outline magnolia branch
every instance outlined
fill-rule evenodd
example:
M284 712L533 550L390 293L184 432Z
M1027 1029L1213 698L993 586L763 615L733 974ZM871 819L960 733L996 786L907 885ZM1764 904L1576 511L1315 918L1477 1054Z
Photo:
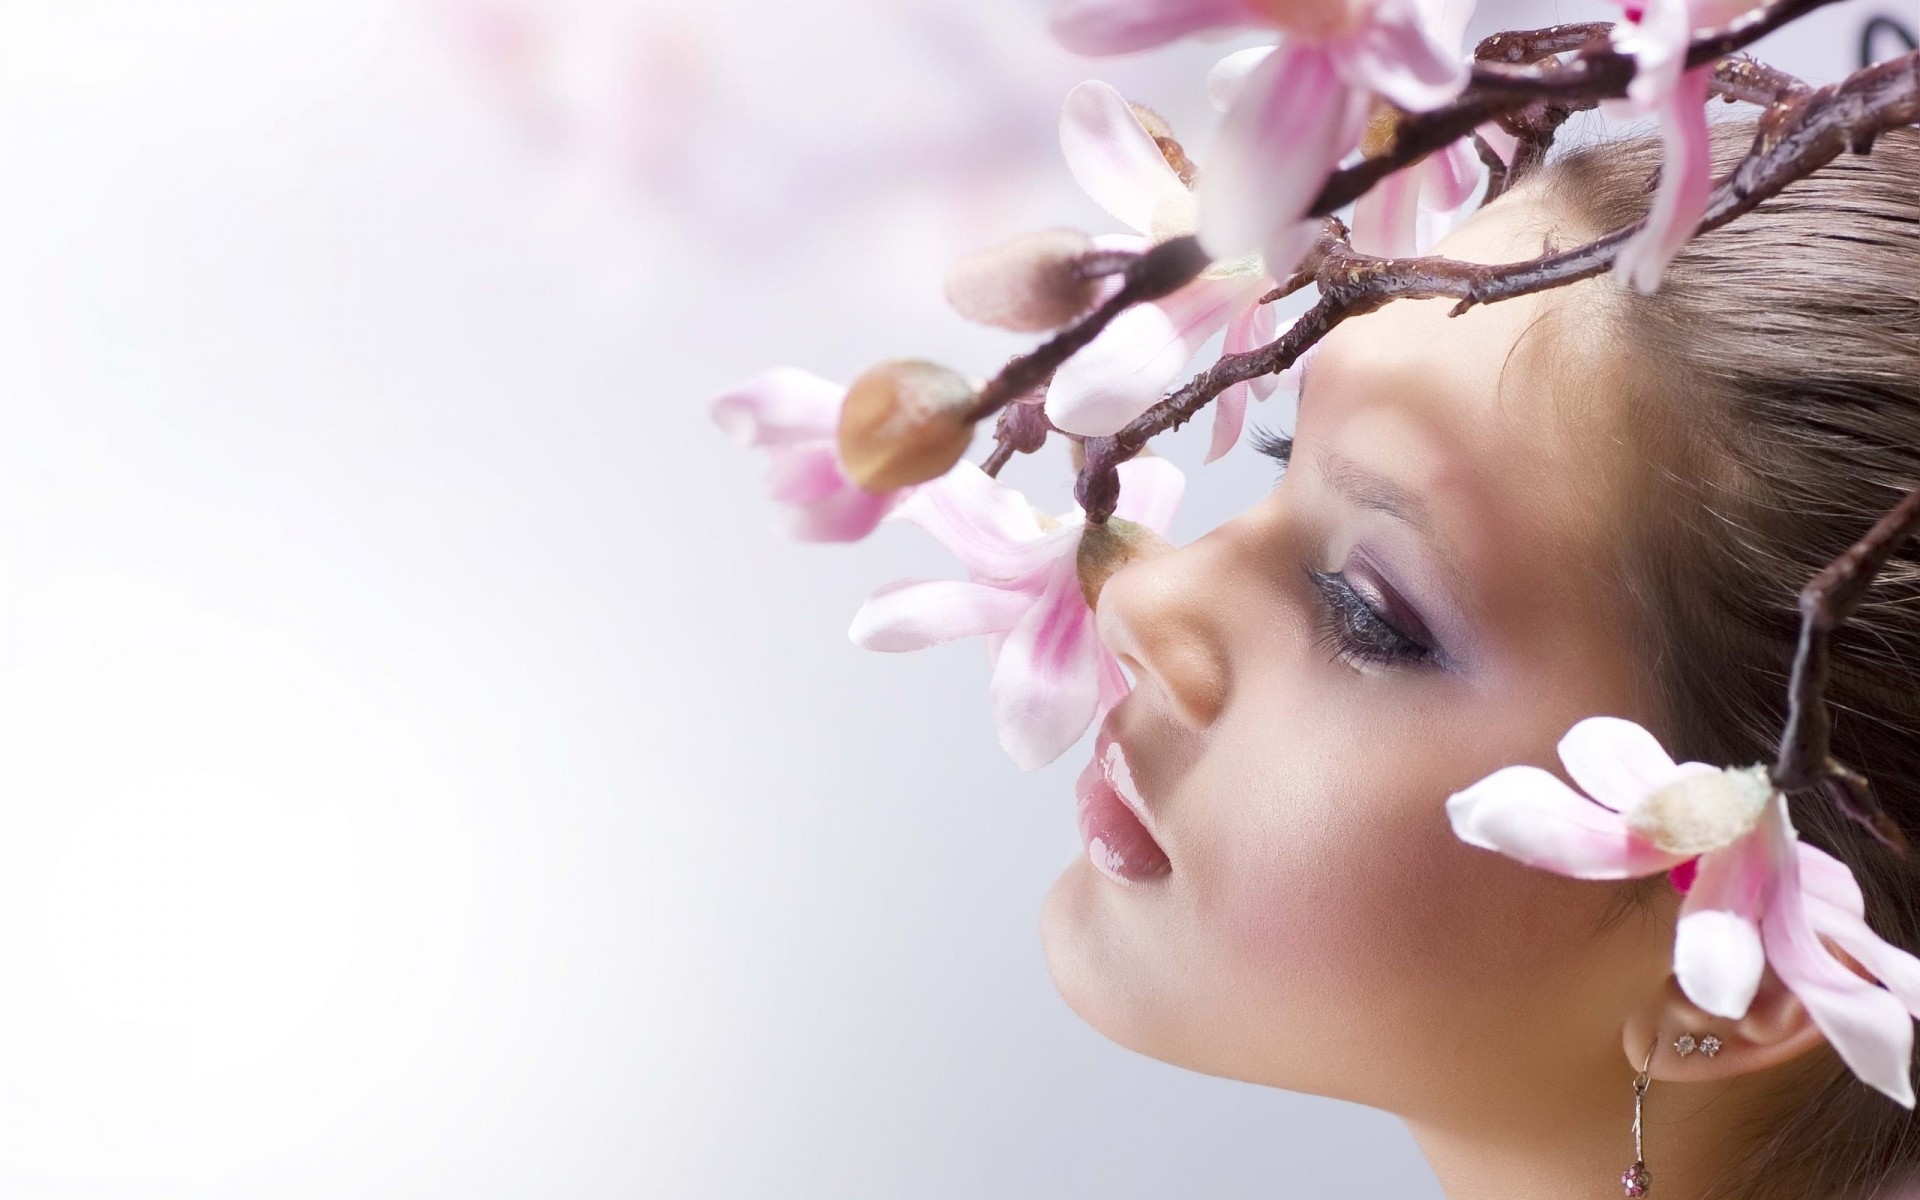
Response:
M1116 465L1138 453L1155 434L1177 428L1232 384L1285 369L1342 321L1400 298L1457 298L1453 316L1477 305L1544 290L1603 273L1642 223L1624 227L1580 247L1511 264L1475 264L1434 257L1387 259L1355 253L1347 243L1345 226L1330 218L1307 260L1276 296L1313 282L1320 297L1276 342L1243 354L1227 355L1111 437L1084 439L1084 464L1074 490L1091 523L1105 520L1117 497ZM1731 221L1847 152L1868 153L1878 133L1920 121L1920 51L1857 72L1840 83L1812 90L1775 73L1756 73L1757 84L1779 97L1758 120L1754 143L1743 158L1714 185L1698 235ZM1852 612L1892 551L1920 526L1920 490L1915 490L1854 546L1812 580L1801 594L1802 627L1789 690L1789 713L1772 779L1784 791L1826 784L1844 812L1891 848L1905 854L1906 840L1879 804L1864 776L1833 758L1829 751L1830 717L1823 700L1830 633Z
M1401 112L1388 145L1379 153L1332 173L1305 215L1322 217L1352 202L1391 172L1408 166L1464 137L1477 140L1476 128L1495 119L1520 139L1515 163L1501 164L1488 199L1542 159L1553 132L1573 112L1624 94L1634 69L1633 59L1610 46L1608 23L1580 23L1496 34L1479 43L1471 82L1453 102L1427 113ZM1126 282L1114 296L1034 350L1010 360L981 390L968 415L976 422L1043 385L1063 362L1090 342L1127 308L1168 294L1196 278L1211 262L1191 236L1160 243L1126 268ZM1688 54L1689 65L1725 58L1796 17L1836 0L1781 0L1694 40ZM1727 98L1771 104L1805 86L1746 58L1716 65L1715 91ZM995 474L1017 449L999 436L983 468Z

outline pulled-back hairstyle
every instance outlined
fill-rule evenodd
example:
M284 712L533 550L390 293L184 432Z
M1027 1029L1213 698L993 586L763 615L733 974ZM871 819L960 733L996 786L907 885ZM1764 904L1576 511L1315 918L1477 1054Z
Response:
M1580 287L1582 323L1602 331L1647 457L1661 481L1630 523L1628 586L1657 658L1649 668L1675 757L1735 766L1773 760L1785 718L1787 679L1798 629L1797 591L1920 482L1920 129L1882 133L1869 155L1845 155L1729 224L1696 237L1672 263L1657 294L1643 297L1618 286ZM1907 1110L1859 1081L1825 1047L1783 1071L1781 1096L1806 1095L1751 1131L1753 1150L1710 1189L1711 1200L1846 1200L1867 1196L1920 1170L1920 1122ZM1833 754L1868 777L1893 820L1920 847L1920 547L1897 552L1854 617L1835 633L1826 701L1834 713ZM1561 153L1519 184L1583 240L1644 216L1662 151L1653 136L1589 142ZM1791 797L1793 820L1807 841L1833 853L1856 872L1873 927L1894 946L1920 953L1920 854L1903 862L1839 813L1829 796L1814 791ZM1715 122L1711 149L1718 178L1753 144L1753 119Z

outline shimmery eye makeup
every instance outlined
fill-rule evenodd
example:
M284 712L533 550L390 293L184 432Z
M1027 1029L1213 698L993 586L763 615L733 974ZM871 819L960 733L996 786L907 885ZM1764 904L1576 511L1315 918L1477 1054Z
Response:
M1416 667L1439 664L1443 659L1422 627L1417 633L1401 626L1419 622L1407 614L1390 614L1370 601L1343 572L1323 572L1310 567L1304 569L1318 592L1320 600L1316 642L1350 663Z
M1317 594L1316 643L1353 665L1371 664L1405 667L1445 667L1452 663L1419 616L1362 556L1337 571L1321 571L1308 566L1304 569ZM1253 425L1247 435L1257 451L1277 463L1276 488L1291 464L1295 438L1277 430Z

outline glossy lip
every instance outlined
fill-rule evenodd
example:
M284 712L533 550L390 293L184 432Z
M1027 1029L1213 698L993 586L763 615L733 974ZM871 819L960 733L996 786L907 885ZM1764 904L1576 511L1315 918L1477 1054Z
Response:
M1170 855L1159 839L1150 807L1141 792L1116 727L1121 721L1120 705L1101 724L1094 740L1094 749L1076 785L1081 833L1095 868L1115 882L1129 887L1163 882L1174 870ZM1096 814L1104 806L1108 815L1104 820Z
M1160 840L1153 818L1133 776L1123 745L1110 729L1111 718L1103 723L1096 737L1094 749L1096 759L1100 764L1102 773L1122 802L1133 814L1157 844Z

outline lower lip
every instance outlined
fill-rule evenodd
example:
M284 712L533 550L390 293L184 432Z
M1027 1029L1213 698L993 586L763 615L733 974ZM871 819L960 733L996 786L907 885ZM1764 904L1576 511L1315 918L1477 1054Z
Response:
M1102 768L1108 753L1119 755L1118 747L1101 744L1076 782L1079 826L1089 859L1104 874L1122 884L1141 883L1170 874L1170 860L1129 806L1122 799Z

